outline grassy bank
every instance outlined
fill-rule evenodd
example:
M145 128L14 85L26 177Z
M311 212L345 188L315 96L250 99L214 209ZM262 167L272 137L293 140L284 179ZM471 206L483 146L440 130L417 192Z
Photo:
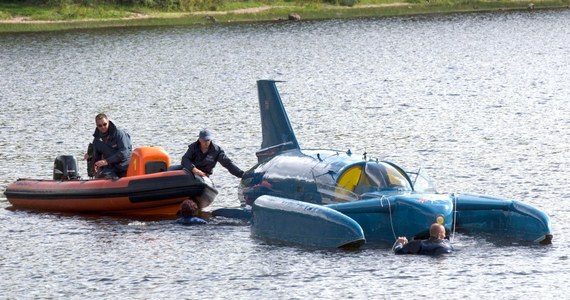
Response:
M499 0L494 1L462 0L409 0L405 2L396 0L362 0L355 5L347 6L312 1L230 2L217 1L218 5L211 5L203 9L192 7L186 9L154 8L140 6L110 5L32 5L25 1L4 2L0 3L0 32L25 32L67 30L73 29L136 26L201 25L227 23L287 20L289 13L296 13L304 20L332 19L442 13L505 10L529 10L563 8L569 10L570 0L516 1Z

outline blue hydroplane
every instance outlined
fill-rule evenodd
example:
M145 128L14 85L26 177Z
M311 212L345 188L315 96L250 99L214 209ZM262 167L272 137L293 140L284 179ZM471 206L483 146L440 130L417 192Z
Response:
M252 234L263 239L309 246L329 248L342 247L358 247L367 242L392 243L399 235L410 239L427 237L430 224L437 223L444 225L448 233L457 231L472 234L490 235L517 241L551 244L552 236L548 215L534 207L515 200L472 194L442 194L436 192L430 179L424 172L407 172L394 163L353 154L349 151L321 150L302 150L296 138L276 86L276 80L261 80L257 82L263 139L261 148L256 154L259 162L245 173L239 187L239 197L243 207L239 211L223 208L212 213L216 215L250 218Z

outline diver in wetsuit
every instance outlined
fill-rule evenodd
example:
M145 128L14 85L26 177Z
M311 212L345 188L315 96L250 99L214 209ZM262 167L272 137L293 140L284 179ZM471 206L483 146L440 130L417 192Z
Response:
M412 254L435 255L450 253L453 251L453 248L447 239L445 239L446 232L445 231L445 227L439 224L435 223L430 226L430 237L426 240L414 240L409 243L406 237L399 237L392 248L395 254Z

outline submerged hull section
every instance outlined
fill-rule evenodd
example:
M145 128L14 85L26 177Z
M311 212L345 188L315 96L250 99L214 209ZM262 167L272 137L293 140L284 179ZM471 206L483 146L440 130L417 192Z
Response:
M154 216L159 215L173 217L177 214L181 202L189 198L197 201L202 208L210 205L218 193L211 183L182 170L127 177L117 179L73 180L66 181L50 180L21 179L9 185L5 192L8 201L16 208L48 211L90 213Z
M252 208L253 215L252 224L252 234L260 238L269 240L322 248L357 247L365 243L364 233L358 223L349 217L335 210L323 206L272 196L261 196L255 202Z

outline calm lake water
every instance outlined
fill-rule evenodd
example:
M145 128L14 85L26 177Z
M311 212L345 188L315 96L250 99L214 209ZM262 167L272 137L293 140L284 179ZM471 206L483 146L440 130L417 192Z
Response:
M184 227L168 221L146 222L119 218L11 211L3 193L0 197L0 298L143 299L242 299L247 298L270 299L416 298L420 297L525 299L566 297L570 288L570 186L570 109L567 101L570 95L570 10L561 10L291 23L96 30L51 33L0 35L0 191L17 178L51 178L54 157L65 153L81 158L95 128L93 117L104 110L117 125L130 131L134 146L153 145L164 147L176 164L202 127L211 129L217 141L243 170L253 166L262 140L255 82L259 79L285 80L279 87L301 147L346 149L390 160L409 170L426 169L438 183L440 192L474 192L518 199L544 210L551 216L554 238L552 246L522 245L457 234L452 239L458 251L443 258L393 255L388 248L367 246L358 251L322 250L271 244L252 238L247 224L217 220L206 226ZM211 208L238 206L237 191L238 181L219 165L212 178L221 192ZM84 161L80 161L82 176L86 176Z

